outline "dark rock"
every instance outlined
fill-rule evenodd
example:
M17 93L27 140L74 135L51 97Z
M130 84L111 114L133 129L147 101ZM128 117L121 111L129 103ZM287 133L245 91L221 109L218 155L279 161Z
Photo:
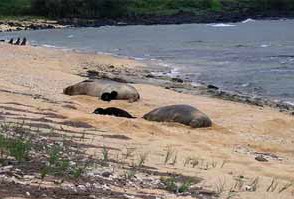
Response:
M178 78L172 78L172 80L173 82L182 83L184 82L182 79Z
M151 74L148 74L144 77L149 78L155 78L155 76Z
M268 162L268 160L261 155L260 155L256 157L255 156L255 160L262 162Z
M113 174L111 172L105 171L107 172L103 172L101 175L104 177L108 178Z
M207 85L207 87L208 89L219 90L219 88L213 85Z

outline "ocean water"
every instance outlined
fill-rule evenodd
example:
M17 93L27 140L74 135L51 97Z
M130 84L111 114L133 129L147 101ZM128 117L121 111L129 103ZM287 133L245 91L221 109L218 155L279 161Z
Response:
M107 53L136 58L159 68L168 66L171 70L170 75L179 77L197 83L213 84L225 90L277 100L294 102L294 20L257 21L250 19L243 22L224 24L199 24L177 25L131 26L107 26L96 28L73 28L58 30L25 31L12 33L0 33L0 38L25 37L33 44L49 47L68 48L92 52Z

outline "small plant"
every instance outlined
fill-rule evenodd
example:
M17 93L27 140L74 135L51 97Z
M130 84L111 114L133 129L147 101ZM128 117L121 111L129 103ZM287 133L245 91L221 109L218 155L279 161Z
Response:
M178 157L176 153L171 164L174 166L177 162L177 157Z
M17 138L11 138L1 135L0 136L0 152L1 158L7 158L7 156L11 156L15 158L18 161L23 161L27 159L29 155L29 153L31 149L31 145L30 141L16 137Z
M273 178L270 185L268 187L266 191L269 192L274 192L278 186L278 183L276 178Z
M169 162L172 157L174 153L174 151L172 147L168 147L165 157L164 163L165 165Z
M129 169L131 170L127 170L124 175L125 179L131 180L130 179L134 178L137 172L135 168L133 167L131 168Z
M235 179L235 184L231 187L230 192L232 192L241 191L243 187L245 182L244 183L243 177L240 176Z
M147 152L139 154L139 158L138 167L142 167L145 163L149 154L149 152Z
M160 181L163 183L166 189L167 190L171 192L172 192L176 193L178 189L176 182L176 179L173 177L167 178L161 177Z
M137 148L126 148L125 160L126 159L127 159L132 156L134 152L136 149Z
M167 190L174 193L183 193L188 192L192 184L190 180L187 180L183 182L178 182L176 178L175 177L171 177L167 178L161 177L161 181L164 185L166 189Z
M225 189L226 182L225 179L219 179L217 184L215 186L217 195L218 194L219 195L223 193Z
M221 163L220 168L224 168L222 167L226 166L224 165L228 163L228 160L223 160L222 165Z
M193 159L189 156L185 158L184 163L184 167L185 167L191 163L189 162Z
M218 163L216 162L218 161L213 160L211 164L212 168L216 168Z
M62 177L68 177L76 179L80 177L88 165L86 164L83 166L77 166L76 163L71 163L71 162L68 158L64 157L63 156L63 148L59 146L54 146L48 150L49 158L48 157L48 162L43 168L42 167L40 172L41 176L41 179L43 179L48 175L50 175Z
M294 185L294 182L290 182L286 184L279 190L278 194L279 193L281 193L285 191L290 188L290 187Z
M188 182L184 182L183 185L182 183L178 189L178 193L183 193L188 192L191 186L191 182L190 181L186 181Z
M259 181L259 177L256 177L256 179L255 177L250 185L249 184L247 190L253 192L255 192L257 190Z
M107 162L109 159L109 149L105 146L103 146L102 153L103 158L102 156L103 160L102 158L103 162Z
M190 162L193 168L194 168L199 165L199 159L198 158L194 158L190 160Z

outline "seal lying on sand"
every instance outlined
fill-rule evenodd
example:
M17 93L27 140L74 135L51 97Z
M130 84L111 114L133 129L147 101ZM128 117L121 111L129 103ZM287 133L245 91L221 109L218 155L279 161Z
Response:
M105 109L101 108L98 108L92 113L96 114L105 115L109 115L119 117L132 118L136 118L134 117L128 113L128 112L118 108L112 107L110 107Z
M193 128L201 128L208 127L212 126L212 121L203 113L197 109L191 106L187 105L170 105L172 106L167 106L155 109L152 111L144 115L143 118L150 121L165 122L175 122L187 125L192 127Z
M128 100L132 102L139 100L140 96L138 92L133 86L123 83L121 83L109 80L88 80L81 82L69 87L65 88L63 92L68 95L86 95L93 96L101 98L106 101L110 101L114 99L121 100Z

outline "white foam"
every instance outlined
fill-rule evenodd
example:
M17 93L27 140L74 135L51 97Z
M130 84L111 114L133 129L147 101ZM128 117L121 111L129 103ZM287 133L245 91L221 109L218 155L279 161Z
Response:
M75 35L69 35L66 37L71 38L75 37L73 36Z
M285 103L290 105L293 106L294 106L294 102L288 101L285 102Z
M237 25L229 24L220 23L218 24L207 24L208 26L215 27L234 27Z
M271 46L267 44L263 44L261 45L260 46L260 47L265 48L269 47Z
M41 46L44 46L42 47L51 48L58 48L56 46L47 44L45 44Z
M243 21L241 22L243 23L247 23L254 22L256 21L250 18L247 19Z

